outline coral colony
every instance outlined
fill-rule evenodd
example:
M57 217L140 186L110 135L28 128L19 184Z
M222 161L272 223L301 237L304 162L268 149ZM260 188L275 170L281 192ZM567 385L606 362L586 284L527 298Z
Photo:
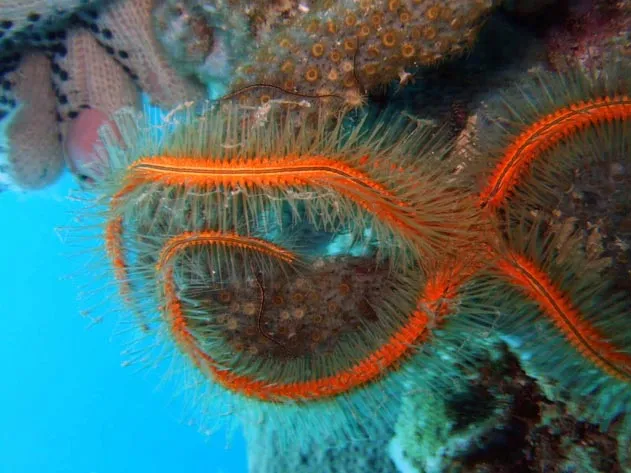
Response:
M497 3L490 0L440 1L415 0L312 2L301 3L261 0L198 1L158 0L116 0L99 2L82 0L36 1L25 3L0 3L0 118L9 113L12 124L6 132L10 149L7 166L10 180L20 189L42 188L57 179L66 161L71 171L84 181L95 180L80 136L91 135L119 108L139 105L138 87L157 105L170 109L188 100L202 100L206 86L228 93L265 83L268 87L252 87L247 94L240 94L240 99L250 105L259 105L271 99L285 99L287 92L302 94L303 98L327 96L338 105L362 106L365 90L394 80L409 81L412 75L406 68L438 63L463 53L473 42L485 18ZM34 114L34 103L43 104Z

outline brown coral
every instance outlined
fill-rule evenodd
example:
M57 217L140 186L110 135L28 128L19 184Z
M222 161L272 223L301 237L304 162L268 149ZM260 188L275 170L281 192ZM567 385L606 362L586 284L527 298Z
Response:
M291 25L264 36L259 47L236 68L233 90L254 84L270 84L294 93L323 96L337 95L350 105L360 105L362 93L367 90L399 78L404 69L435 64L450 56L460 54L473 43L485 16L495 4L495 0L452 0L448 1L402 0L386 0L368 1L364 0L359 2L341 1L327 9L308 11L296 16Z

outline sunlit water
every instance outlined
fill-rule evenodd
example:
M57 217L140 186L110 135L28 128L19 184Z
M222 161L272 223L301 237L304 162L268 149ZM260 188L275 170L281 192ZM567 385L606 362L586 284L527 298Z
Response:
M139 372L133 367L121 367L126 339L115 334L119 313L94 324L89 317L79 315L83 308L78 300L77 282L68 277L85 267L85 260L65 242L58 229L73 224L73 214L80 206L66 197L75 185L67 175L53 187L40 192L21 194L6 192L0 194L1 227L0 274L0 367L2 374L0 385L0 473L243 473L247 471L244 440L237 434L228 441L222 431L206 437L197 430L195 414L185 407L187 396L177 396L176 378L164 380L164 370L150 369ZM109 313L106 307L98 309L100 315Z

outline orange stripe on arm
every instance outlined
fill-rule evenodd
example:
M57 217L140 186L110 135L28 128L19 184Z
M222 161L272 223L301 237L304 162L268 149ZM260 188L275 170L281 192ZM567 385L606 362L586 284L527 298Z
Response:
M578 351L581 355L585 357L608 374L622 381L631 382L631 356L621 352L613 345L607 341L603 335L585 319L578 309L574 307L568 296L550 279L548 275L525 257L511 251L505 259L498 261L498 269L523 293L540 307L544 315L548 317Z
M227 370L223 370L211 363L207 367L215 380L227 389L257 399L270 402L286 400L303 401L319 400L347 393L383 375L394 365L401 361L426 334L429 318L423 311L415 311L409 321L379 349L360 362L348 369L329 377L307 381L285 384L276 384L255 380L249 377L235 374Z
M485 208L496 209L501 206L519 183L520 178L534 160L538 159L541 154L554 147L562 141L588 127L615 120L626 120L631 119L631 99L627 96L617 96L586 101L562 108L529 126L513 140L504 152L500 161L493 172L488 184L481 193L478 202L480 207Z
M160 183L166 185L177 185L207 189L222 186L233 188L242 187L271 187L281 191L292 186L311 186L315 188L330 188L349 199L361 208L398 232L405 235L411 240L424 239L424 230L429 224L420 220L414 208L406 202L400 200L386 187L363 172L345 163L322 156L297 156L290 155L283 157L272 157L265 159L229 160L213 159L198 159L162 156L141 158L128 167L129 182L114 196L114 200L119 200L138 186L148 183Z
M433 326L436 315L445 315L445 306L444 299L454 297L455 285L451 277L452 271L438 273L431 286L431 294L426 294L425 289L419 298L418 309L413 312L405 324L379 348L353 366L334 375L319 379L285 384L270 383L235 374L228 370L219 368L209 359L206 368L216 381L227 389L249 397L271 402L279 402L283 400L308 401L320 400L348 393L353 390L379 378L395 367L415 350L417 345L428 337L430 327Z
M125 196L139 186L143 184L142 180L132 176L121 189L112 196L109 207L109 213L113 215L106 224L105 235L106 250L114 269L116 279L120 285L119 291L125 300L128 300L131 292L128 281L127 266L123 253L123 218L117 214Z

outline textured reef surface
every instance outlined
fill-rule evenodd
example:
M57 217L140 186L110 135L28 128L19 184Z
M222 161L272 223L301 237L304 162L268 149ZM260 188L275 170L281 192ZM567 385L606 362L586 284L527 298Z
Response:
M169 355L193 379L195 408L212 422L223 411L244 429L249 445L251 473L369 472L434 473L631 472L631 7L628 1L602 0L303 0L134 0L4 3L0 0L0 184L13 192L45 187L67 167L86 190L85 233L101 242L107 288L114 279L122 308L139 328L129 364ZM166 112L159 118L141 114L142 93Z

